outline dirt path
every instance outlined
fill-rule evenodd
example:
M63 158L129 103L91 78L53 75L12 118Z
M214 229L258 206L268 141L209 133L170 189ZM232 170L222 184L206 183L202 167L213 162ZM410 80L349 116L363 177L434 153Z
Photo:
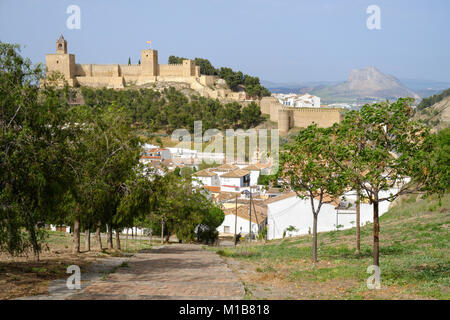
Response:
M77 291L65 289L65 280L61 280L50 289L50 296L42 296L28 297L28 299L68 299L73 300L96 299L100 300L125 299L242 299L245 293L242 285L223 261L217 254L203 249L198 245L182 245L168 245L136 254L131 258L110 261L96 266L97 270L82 273L82 289ZM113 273L108 273L112 269Z

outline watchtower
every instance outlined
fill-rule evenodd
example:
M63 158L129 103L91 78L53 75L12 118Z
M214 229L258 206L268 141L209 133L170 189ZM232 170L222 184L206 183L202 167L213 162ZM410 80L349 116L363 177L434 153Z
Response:
M151 49L141 50L141 74L147 76L157 76L158 74L158 51L156 50Z
M73 85L75 76L75 55L67 53L67 42L61 34L59 38L56 42L56 54L46 54L46 65L48 73L57 72L61 73L64 77L64 79L68 81L69 85Z

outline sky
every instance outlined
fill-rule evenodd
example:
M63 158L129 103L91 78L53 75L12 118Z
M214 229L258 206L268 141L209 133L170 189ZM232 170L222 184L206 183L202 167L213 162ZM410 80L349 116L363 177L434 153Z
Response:
M62 34L68 42L68 51L75 54L76 63L110 63L126 64L130 56L132 63L137 63L141 50L148 47L147 40L151 40L151 48L158 50L160 64L167 63L168 56L173 55L191 58L200 57L209 59L215 67L227 66L267 81L278 82L339 81L346 80L351 69L374 66L384 73L391 74L399 78L450 82L450 18L450 0L317 0L313 1L293 0L179 0L89 0L81 1L69 0L0 0L0 41L23 45L22 53L34 62L45 62L45 53L55 53L56 39ZM365 12L370 5L377 5L380 10L380 29L369 30L366 23L372 14ZM66 22L72 14L66 12L69 5L77 5L80 9L80 29L68 29Z

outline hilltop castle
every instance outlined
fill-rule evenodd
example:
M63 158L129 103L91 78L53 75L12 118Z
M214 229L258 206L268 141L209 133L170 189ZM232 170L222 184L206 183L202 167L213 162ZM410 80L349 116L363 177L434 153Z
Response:
M136 65L116 64L76 64L75 55L68 53L66 41L62 35L56 42L56 54L46 54L47 75L56 71L63 75L70 86L78 86L101 87L120 89L128 85L139 85L165 83L170 86L174 83L180 83L193 90L200 95L223 101L240 101L246 104L246 92L233 92L227 86L224 80L216 76L200 75L200 66L196 66L193 60L185 59L182 64L158 64L158 50L146 49L141 51L141 64ZM283 105L274 97L265 97L258 101L263 114L270 115L270 120L278 123L278 127L281 133L286 133L293 127L306 127L312 123L316 123L321 127L327 127L340 120L340 109L319 107L315 108L294 107Z
M70 86L86 86L93 87L122 88L128 85L141 85L159 82L176 82L188 84L190 88L198 92L200 95L214 98L234 100L245 100L245 93L239 92L233 92L227 88L223 80L216 76L200 75L200 67L195 65L195 61L187 59L183 60L182 64L159 64L158 59L158 51L151 49L145 49L141 51L141 64L136 65L118 64L77 64L75 61L75 55L68 53L67 46L67 42L62 35L56 42L56 53L52 54L46 54L47 75L56 71L61 73Z

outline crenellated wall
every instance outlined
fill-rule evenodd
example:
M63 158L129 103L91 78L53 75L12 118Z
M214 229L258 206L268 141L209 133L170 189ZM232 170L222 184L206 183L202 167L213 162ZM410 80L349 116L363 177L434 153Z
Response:
M92 64L92 77L119 77L119 65L115 64L113 65L108 65Z
M90 64L76 64L75 67L75 76L84 76L91 77L92 75L92 65Z
M139 65L119 65L120 76L129 77L139 77L141 74L141 66Z
M87 86L97 88L102 88L102 87L118 89L119 88L123 88L124 86L124 81L123 77L108 77L110 76L104 77L87 77L81 76L75 78L77 84L83 86Z
M279 103L277 99L274 97L263 97L260 102L260 104L261 112L264 114L271 114L270 109L271 105L274 105L278 107Z
M293 112L293 125L297 127L306 127L315 122L319 127L330 127L335 123L339 123L341 118L341 109L335 108L286 108Z
M293 127L306 127L314 123L315 123L320 127L328 127L340 122L340 117L341 109L337 108L300 108L288 107L281 105L275 97L263 97L260 102L261 113L270 115L270 120L278 123L278 128L281 133L286 133Z
M159 70L158 75L161 76L184 76L184 66L181 64L160 64L159 66Z

